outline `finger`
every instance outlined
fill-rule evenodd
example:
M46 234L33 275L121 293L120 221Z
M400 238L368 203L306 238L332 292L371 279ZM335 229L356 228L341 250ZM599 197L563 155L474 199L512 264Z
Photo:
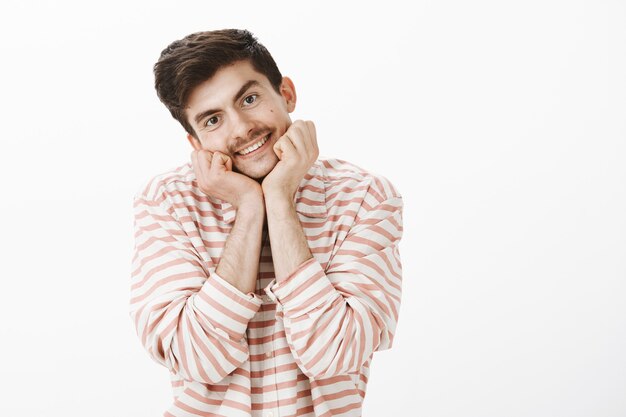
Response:
M304 155L307 160L316 160L318 153L315 128L312 121L303 121L300 129L302 132L302 147L306 153Z
M282 144L279 139L273 146L273 150L276 155L280 161L282 158Z
M200 178L202 178L203 184L208 180L211 166L212 152L205 150L198 150L197 153L197 157L198 169L200 174Z
M319 149L317 139L315 124L311 121L307 121L306 124L307 127L309 132L310 143L311 143L315 158L317 159L317 156L319 156Z
M195 150L190 155L193 168L197 178L200 178L202 173L199 161L199 151Z
M216 152L216 153L219 157L219 163L227 170L231 170L232 166L232 159L227 155L220 152Z
M296 150L300 154L304 157L308 156L312 150L309 142L308 135L309 135L308 130L304 122L300 120L296 120L290 128L287 133L290 138L293 145Z
M307 156L311 159L315 159L317 156L317 149L315 128L314 127L313 122L309 121L304 121L302 127L304 134L304 139L306 147L307 152Z
M196 150L192 151L192 152L190 156L192 164L193 170L197 179L199 180L201 176L198 163L198 157L197 153L198 153Z
M306 126L310 134L313 138L316 138L316 130L314 122L309 120L305 122L305 126Z
M211 163L211 172L214 174L228 170L230 159L229 157L221 153L216 151L213 155Z
M297 151L289 135L285 134L278 140L274 146L275 153L276 153L280 160L282 160L286 157L294 157L297 155Z

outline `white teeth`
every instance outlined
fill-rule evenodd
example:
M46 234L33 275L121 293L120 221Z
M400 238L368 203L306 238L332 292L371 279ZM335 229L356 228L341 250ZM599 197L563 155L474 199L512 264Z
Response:
M258 142L245 149L238 152L241 155L245 155L257 149L263 145L269 138L269 135L268 135Z

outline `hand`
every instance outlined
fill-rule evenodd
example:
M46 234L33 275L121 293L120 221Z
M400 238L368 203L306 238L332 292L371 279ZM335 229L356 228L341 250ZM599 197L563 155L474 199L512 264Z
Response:
M265 178L262 183L262 187L264 195L278 195L285 198L293 199L300 183L304 176L316 160L319 154L314 123L310 121L297 120L291 124L283 136L279 138L272 148L280 160L273 169Z
M263 195L261 187L258 182L242 174L238 173L232 171L232 160L227 156L219 152L212 152L203 149L201 150L194 150L191 155L192 164L198 183L199 187L205 194L210 195L225 201L231 204L237 209L244 204L256 204L260 203L263 207Z

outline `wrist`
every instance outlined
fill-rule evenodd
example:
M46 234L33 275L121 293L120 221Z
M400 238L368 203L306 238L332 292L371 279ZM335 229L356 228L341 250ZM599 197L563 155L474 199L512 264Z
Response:
M246 211L257 211L260 209L264 209L264 196L261 190L257 191L259 192L254 192L243 195L241 195L237 201L233 206L239 211L241 210Z
M237 207L237 213L235 221L241 224L245 224L247 228L255 228L258 224L260 228L265 221L266 211L265 206L262 199L260 200L248 201L241 204Z
M269 209L271 207L273 210L282 208L287 209L291 208L295 208L294 194L278 191L272 191L264 194L264 201L265 207Z
M262 192L266 199L269 195L273 198L285 198L289 196L293 197L298 188L298 184L293 185L284 183L268 183L264 181L261 186Z

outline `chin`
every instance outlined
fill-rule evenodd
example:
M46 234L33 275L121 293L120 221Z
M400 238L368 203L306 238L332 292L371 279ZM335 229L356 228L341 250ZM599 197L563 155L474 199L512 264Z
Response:
M240 167L235 167L235 171L243 174L251 178L256 180L260 180L264 178L271 172L278 162L278 158L274 155L273 161L260 161L252 166Z

